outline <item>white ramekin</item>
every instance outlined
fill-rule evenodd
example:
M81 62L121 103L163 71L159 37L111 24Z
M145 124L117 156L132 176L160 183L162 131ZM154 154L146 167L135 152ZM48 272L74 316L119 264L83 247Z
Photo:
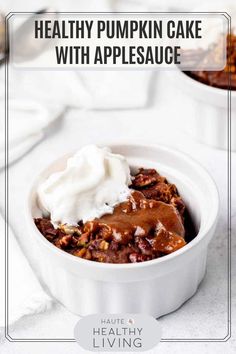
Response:
M231 147L232 151L236 151L236 91L231 91L230 94L228 90L212 87L202 83L190 77L177 68L175 71L171 71L170 74L176 86L183 92L189 96L193 110L192 114L184 118L180 125L182 129L197 140L213 147L221 149L228 149L229 145L229 136L231 131ZM231 126L230 128L229 112L231 112Z
M80 315L86 315L96 313L146 313L158 317L175 310L195 293L205 273L208 244L214 233L218 212L219 202L217 189L212 179L204 169L190 158L181 153L165 147L124 144L120 145L110 145L113 152L125 155L131 167L151 167L155 168L172 182L176 184L193 218L195 224L199 231L197 236L183 248L171 254L156 260L133 264L108 264L89 261L73 256L57 248L45 239L37 229L33 221L33 217L38 217L40 213L36 201L36 191L38 183L43 180L53 171L60 170L65 163L67 156L60 159L46 169L37 179L32 186L28 199L26 215L29 228L29 237L33 237L37 243L38 249L38 265L40 276L52 295L66 307L73 312Z

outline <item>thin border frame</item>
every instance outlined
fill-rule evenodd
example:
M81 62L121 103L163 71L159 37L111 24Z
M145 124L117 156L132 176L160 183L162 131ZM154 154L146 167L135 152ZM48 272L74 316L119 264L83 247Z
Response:
M227 278L228 282L227 287L227 335L222 338L162 338L161 342L212 342L227 342L231 337L231 90L227 89L227 104L228 108L227 117L227 168L227 230L227 257L228 261L227 270ZM4 168L5 196L4 205L5 203L5 338L10 342L61 342L75 342L75 339L68 338L32 338L26 339L12 338L8 332L9 325L8 324L8 252L9 254L8 245L9 226L8 219L8 196L9 192L8 179L9 155L8 104L8 91L9 87L8 76L8 60L6 60L5 65L5 147L5 164ZM228 25L228 34L231 34L231 16L226 12L186 12L182 11L168 12L117 12L87 12L48 12L48 14L111 14L178 14L217 14L222 15L227 19ZM5 17L5 38L7 44L8 42L8 21L13 15L22 14L36 14L33 12L17 11L19 12L9 12ZM231 76L229 73L228 86L230 88L231 80Z

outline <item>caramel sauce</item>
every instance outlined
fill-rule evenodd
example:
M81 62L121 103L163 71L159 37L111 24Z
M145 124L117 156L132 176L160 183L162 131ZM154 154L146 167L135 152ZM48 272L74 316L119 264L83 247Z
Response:
M183 222L178 212L173 205L164 203L160 201L150 200L146 199L142 193L134 190L129 200L118 205L114 209L113 214L107 214L99 218L85 224L86 231L92 230L96 232L96 233L100 231L106 239L112 239L122 244L126 244L132 240L133 236L144 237L151 235L154 235L162 226L167 231L178 235L184 238L185 232Z

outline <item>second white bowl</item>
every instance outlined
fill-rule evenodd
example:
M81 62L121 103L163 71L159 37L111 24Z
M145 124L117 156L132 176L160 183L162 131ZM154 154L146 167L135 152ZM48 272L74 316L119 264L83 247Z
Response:
M231 147L232 151L236 151L236 91L230 91L210 86L202 83L190 77L177 68L175 71L170 72L171 77L176 86L190 98L193 111L180 125L182 129L197 140L213 147L225 150L229 148L230 136L231 138Z

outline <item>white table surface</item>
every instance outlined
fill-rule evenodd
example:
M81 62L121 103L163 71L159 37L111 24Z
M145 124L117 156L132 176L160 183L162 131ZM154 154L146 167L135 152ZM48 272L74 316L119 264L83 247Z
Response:
M55 126L48 131L45 139L23 158L11 167L9 177L10 222L23 247L25 252L29 258L32 266L37 274L37 265L34 261L33 251L30 244L26 247L24 243L25 231L25 224L19 211L23 208L25 193L29 182L46 164L62 154L89 142L98 143L120 139L128 141L142 141L169 145L186 152L205 166L215 179L220 193L221 205L218 227L214 238L209 247L207 273L195 296L183 305L179 310L160 319L164 338L223 338L227 333L227 183L227 152L216 150L198 143L183 133L180 128L180 120L182 116L188 114L188 97L177 91L175 87L169 85L167 90L165 71L154 75L152 84L149 104L144 109L134 110L97 111L69 110ZM59 337L73 338L73 329L78 318L69 312L55 301L53 308L45 313L23 318L10 329L10 335L14 338L38 338ZM10 343L3 339L1 347L1 353L35 353L39 353L43 350L46 354L55 349L58 353L76 353L80 350L76 343ZM226 343L161 343L158 347L157 353L167 353L187 351L209 353L222 353L222 348L227 348L226 353L233 353L233 340ZM236 196L232 195L233 216L235 216ZM177 103L182 98L183 108L179 110ZM236 164L236 155L232 153L232 164ZM233 238L234 251L236 245ZM235 217L233 223L235 227Z
M227 251L227 155L225 151L216 150L195 142L181 131L180 124L182 117L188 115L188 97L184 98L168 80L164 71L154 75L150 93L150 101L145 109L135 110L98 111L68 110L55 126L47 132L46 138L21 160L10 167L10 220L16 235L20 238L26 237L25 232L25 224L17 211L22 210L27 183L49 162L62 154L89 142L102 143L120 138L130 141L137 140L155 143L161 143L172 146L189 154L205 166L215 179L220 193L221 207L218 226L215 236L210 245L207 266L207 273L195 296L183 305L179 310L160 319L164 337L173 338L179 337L184 338L221 338L227 335L227 266L228 262ZM11 328L11 334L13 338L44 338L51 337L60 338L60 336L71 338L73 334L73 328L78 319L77 317L55 302L51 310L45 313L23 318ZM61 354L70 354L82 352L76 343L10 343L2 336L0 347L0 352L6 354L35 354L39 353L50 354L54 352ZM235 353L236 343L234 338L225 343L160 343L155 352L160 353L229 353ZM232 283L234 299L232 305L232 313L236 316L235 289L236 280L235 263L236 235L232 234L232 248L233 256ZM8 2L4 1L3 8L9 10L22 10L23 3L12 1ZM236 201L235 190L232 192L232 227L235 232L236 220ZM34 262L33 252L29 245L23 249L31 262L32 266L37 274L37 266ZM27 5L23 10L30 10L35 8L30 1L26 1ZM236 154L232 154L232 166L236 168ZM181 98L183 102L183 109L176 109Z

